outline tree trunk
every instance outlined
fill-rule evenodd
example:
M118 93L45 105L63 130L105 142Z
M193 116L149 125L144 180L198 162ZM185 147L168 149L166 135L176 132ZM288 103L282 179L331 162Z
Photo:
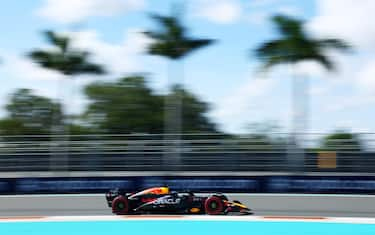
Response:
M183 65L181 61L170 61L168 68L168 84L169 90L166 96L164 109L165 113L164 123L165 127L164 134L164 154L163 165L165 170L178 170L181 165L181 146L182 122L182 99L181 94L177 92L176 96L172 96L174 86L183 84Z
M300 172L304 171L305 166L304 135L307 129L308 97L308 79L297 75L291 67L292 85L292 129L290 139L288 146L288 168L294 172Z
M63 114L63 87L65 87L61 78L57 82L58 87L57 88L57 97L55 100L56 103L61 105L61 115L57 112L53 112L53 119L51 131L52 136L51 138L50 159L49 166L50 164L49 170L53 172L68 172L68 164L69 160L67 148L68 143L66 133L66 126L64 125Z

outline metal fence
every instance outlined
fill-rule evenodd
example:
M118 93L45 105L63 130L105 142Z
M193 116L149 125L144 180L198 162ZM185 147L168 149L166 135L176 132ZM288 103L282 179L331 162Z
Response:
M292 143L286 133L275 133L268 136L253 135L241 136L234 136L215 134L185 134L178 138L167 138L163 135L142 134L126 135L88 135L66 136L0 136L0 172L26 172L93 171L97 172L112 171L118 172L131 171L219 171L258 172L262 171L273 172L336 172L359 173L375 173L375 152L373 148L375 141L375 134L359 134L360 146L352 140L345 139L331 140L329 145L321 147L324 134L300 134L298 143Z

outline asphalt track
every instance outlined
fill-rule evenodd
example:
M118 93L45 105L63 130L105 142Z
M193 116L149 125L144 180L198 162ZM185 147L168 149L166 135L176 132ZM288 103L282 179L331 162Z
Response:
M290 194L286 195L280 194L228 194L229 198L239 200L250 207L253 211L255 215L276 216L314 216L337 217L375 217L375 196L359 195L306 195ZM0 196L0 217L19 216L53 216L76 215L111 215L111 210L106 205L104 195L35 195L25 196L21 195L11 196Z

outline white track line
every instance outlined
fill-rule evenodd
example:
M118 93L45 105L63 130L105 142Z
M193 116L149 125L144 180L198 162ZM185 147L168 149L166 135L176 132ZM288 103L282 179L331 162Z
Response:
M234 222L238 221L259 222L300 222L319 223L323 223L368 224L375 224L375 218L351 218L339 217L341 218L333 217L310 217L288 216L218 216L172 216L166 216L154 215L148 216L143 216L61 216L39 217L18 217L0 218L0 223L19 222L76 222L121 221L147 221L152 220L175 221L181 220L190 221L229 221Z

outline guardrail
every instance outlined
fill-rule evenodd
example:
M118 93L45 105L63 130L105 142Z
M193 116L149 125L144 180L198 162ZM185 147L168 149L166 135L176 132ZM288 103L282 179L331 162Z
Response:
M195 192L210 192L247 193L321 193L348 194L374 194L375 190L375 176L309 176L303 175L281 176L218 176L176 176L150 176L96 177L38 177L16 178L0 178L0 194L8 195L11 194L54 194L59 193L63 194L70 193L104 193L113 188L120 188L126 191L131 192L138 191L146 188L167 185L173 190L191 190Z
M176 135L167 136L156 134L114 135L36 136L0 136L0 172L35 171L41 172L46 171L237 171L308 172L336 172L359 173L375 173L375 152L372 147L375 139L375 134L361 134L361 146L351 140L340 139L336 140L330 140L330 144L324 148L318 148L324 134L300 134L299 143L291 143L287 133L276 133L269 136L232 136L216 134L185 134L178 138L172 138Z

